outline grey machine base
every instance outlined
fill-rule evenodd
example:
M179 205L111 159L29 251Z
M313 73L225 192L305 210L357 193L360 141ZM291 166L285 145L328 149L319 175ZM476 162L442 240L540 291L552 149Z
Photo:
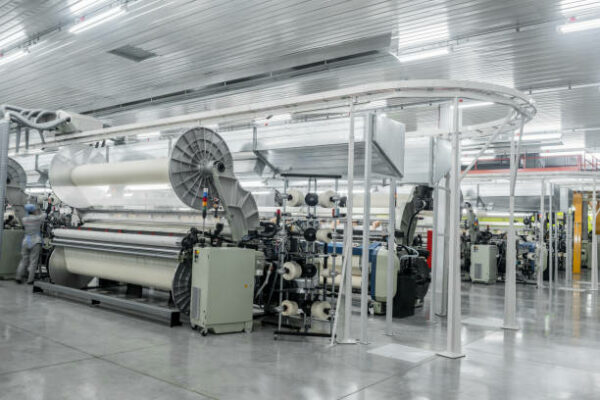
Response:
M166 322L170 327L181 325L179 310L152 304L141 303L136 301L116 297L91 291L72 288L41 281L35 281L33 287L34 292L57 296L60 296L84 302L88 302L92 305L97 306L105 305L109 308L127 312L161 322Z
M2 242L2 247L0 253L0 279L14 279L16 271L21 258L21 245L25 231L21 229L6 229L3 231Z

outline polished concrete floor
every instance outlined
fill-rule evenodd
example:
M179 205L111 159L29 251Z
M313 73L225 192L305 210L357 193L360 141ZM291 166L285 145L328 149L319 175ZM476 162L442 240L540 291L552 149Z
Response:
M503 310L503 285L487 286L463 284L462 310L465 321L462 332L465 359L453 360L437 357L433 351L444 350L446 325L443 320L427 321L428 304L413 317L395 322L395 336L384 336L382 318L372 318L370 322L370 344L329 346L324 338L287 338L274 341L271 327L258 328L253 334L235 334L203 337L185 326L173 328L118 313L64 300L31 293L31 286L18 286L12 281L0 281L0 399L386 399L600 399L600 295L588 290L589 285L576 283L575 290L551 290L525 286L518 286L519 331L503 331L498 326ZM378 354L387 352L391 343L429 351L418 360L392 358Z

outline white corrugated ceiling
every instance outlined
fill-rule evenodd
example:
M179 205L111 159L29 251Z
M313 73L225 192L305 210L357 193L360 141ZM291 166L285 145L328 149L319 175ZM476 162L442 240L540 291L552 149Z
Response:
M287 96L388 79L465 79L505 85L532 92L539 106L539 113L529 130L591 129L600 127L600 52L599 29L565 35L555 29L569 17L589 18L600 17L600 1L582 0L424 1L339 0L285 1L136 0L127 5L128 12L108 22L76 35L68 33L68 26L77 18L91 16L116 3L105 0L48 0L0 1L0 45L10 54L11 48L40 35L40 43L30 47L29 55L0 66L0 102L35 108L65 108L82 112L110 107L261 74L287 70L288 74L277 78L266 75L257 81L227 92L217 86L209 97L188 99L152 106L143 103L126 111L106 110L97 114L122 122ZM340 62L294 77L288 73L292 67L326 59L328 53L352 54L354 42L380 35L392 35L394 44L405 50L442 43L452 44L453 51L446 56L402 64L383 50L344 66ZM156 53L156 57L137 63L106 52L125 45L131 45ZM363 45L354 52L370 50ZM65 29L54 31L61 24ZM580 131L568 135L582 135Z

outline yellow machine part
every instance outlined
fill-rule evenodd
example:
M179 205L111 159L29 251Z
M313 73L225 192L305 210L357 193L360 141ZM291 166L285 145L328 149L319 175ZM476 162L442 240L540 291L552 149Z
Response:
M583 213L583 200L582 193L573 193L574 219L573 244L573 273L578 275L581 271L581 265L582 235L583 223L582 219Z

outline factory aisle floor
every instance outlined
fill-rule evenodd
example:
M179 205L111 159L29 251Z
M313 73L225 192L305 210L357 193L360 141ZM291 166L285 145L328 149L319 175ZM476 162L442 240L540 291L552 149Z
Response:
M326 339L282 338L274 342L271 327L258 328L253 334L211 335L204 337L185 326L173 328L106 310L32 293L30 286L17 286L13 281L0 281L0 399L228 399L542 399L598 399L600 395L600 294L588 291L586 283L576 284L576 290L539 290L531 286L518 285L518 314L521 331L503 331L497 327L503 312L503 284L488 286L463 284L463 340L466 359L450 360L435 356L434 351L443 349L445 344L445 323L426 321L427 305L413 317L395 322L395 336L384 336L384 318L372 318L370 327L371 344L328 347ZM420 353L412 360L408 351L400 352L404 360L388 357L404 347L389 345L395 344L433 351Z

